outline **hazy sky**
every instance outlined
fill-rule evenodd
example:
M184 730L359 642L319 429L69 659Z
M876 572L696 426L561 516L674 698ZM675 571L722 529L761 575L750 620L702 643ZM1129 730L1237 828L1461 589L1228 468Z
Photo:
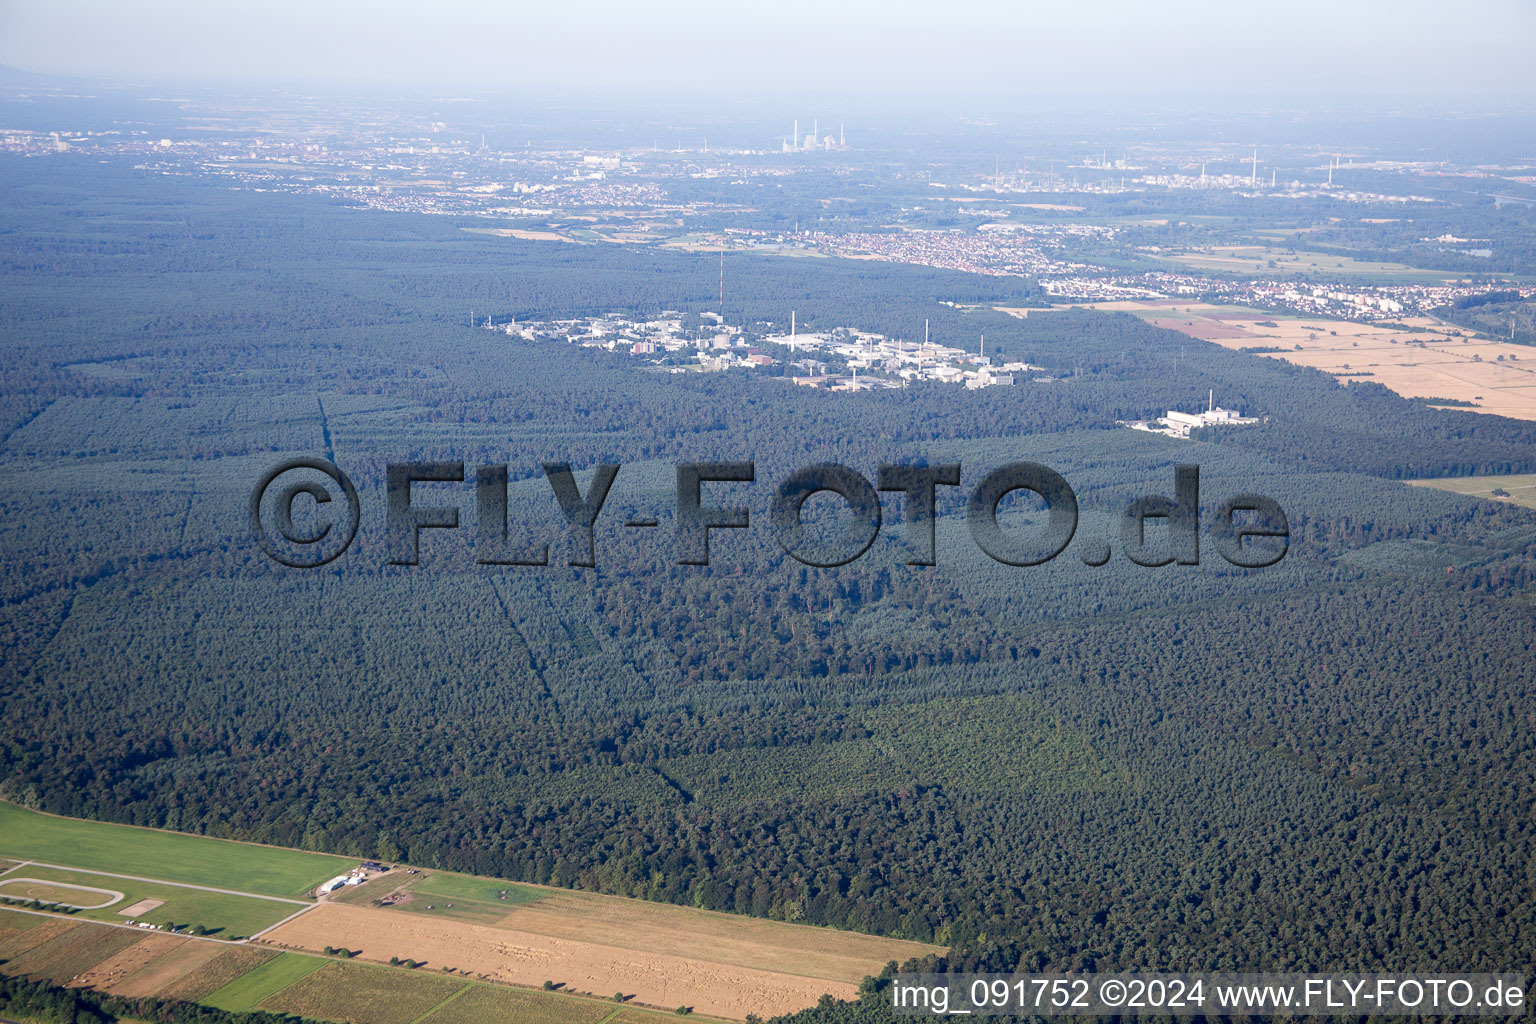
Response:
M28 70L136 78L246 79L448 90L698 91L701 95L755 93L961 94L1018 103L1065 95L1312 97L1383 100L1434 97L1489 106L1530 107L1536 99L1536 0L1063 0L1040 2L742 0L543 0L539 3L450 0L429 3L178 0L0 0L0 62Z

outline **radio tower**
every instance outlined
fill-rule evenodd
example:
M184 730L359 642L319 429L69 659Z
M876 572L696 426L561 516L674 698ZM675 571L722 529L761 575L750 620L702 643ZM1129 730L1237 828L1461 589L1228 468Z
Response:
M720 252L719 289L719 297L720 313L723 324L724 318L723 287L723 247Z

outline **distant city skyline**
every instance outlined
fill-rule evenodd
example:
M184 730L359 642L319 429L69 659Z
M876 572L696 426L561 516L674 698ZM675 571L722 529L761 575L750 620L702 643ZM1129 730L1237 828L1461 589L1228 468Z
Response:
M1170 6L1115 0L1071 4L866 2L824 6L799 0L769 5L736 5L688 0L649 5L587 0L559 5L503 5L462 0L431 6L357 2L218 5L159 0L127 5L71 0L42 4L0 0L0 63L35 72L150 81L335 85L392 90L565 91L584 97L611 90L719 95L831 94L991 98L998 103L1043 103L1064 97L1206 98L1213 102L1278 102L1314 98L1385 105L1428 100L1496 109L1529 107L1536 96L1536 71L1526 53L1536 34L1536 5L1524 0L1469 0L1454 11L1426 0L1301 1L1259 6L1192 0Z

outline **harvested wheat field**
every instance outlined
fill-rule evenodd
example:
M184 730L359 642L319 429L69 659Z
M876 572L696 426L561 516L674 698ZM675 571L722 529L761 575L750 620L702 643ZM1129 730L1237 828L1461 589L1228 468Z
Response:
M80 922L6 961L6 973L44 978L56 985L74 985L78 976L139 941L143 936L130 929L108 927Z
M573 240L566 236L553 231L509 228L483 229L465 229L480 233L526 240L571 242Z
M115 991L115 987L151 962L180 949L193 940L160 934L146 935L137 942L101 961L75 978L71 984L82 986Z
M229 947L221 943L209 941L203 942L187 939L172 939L168 936L152 937L178 943L174 947L160 946L163 952L157 957L145 962L135 970L101 987L114 994L129 997L161 996L182 984L198 971L228 951Z
M1393 326L1316 318L1294 318L1182 300L1094 303L1096 309L1136 313L1155 325L1233 349L1274 349L1259 354L1327 372L1344 382L1367 381L1378 383L1407 398L1447 399L1453 406L1525 420L1536 420L1536 348L1470 337L1429 317L1404 317Z
M212 959L221 950L217 943L204 943L172 935L146 935L131 946L117 952L74 978L71 984L123 995L154 995L173 977L191 968L186 964L200 964Z
M369 960L415 959L435 968L455 967L459 973L536 987L548 980L563 984L568 990L606 995L622 990L642 1003L666 1007L689 1006L704 1014L742 1020L750 1012L766 1017L812 1006L823 993L852 999L860 976L878 971L888 957L863 961L856 974L836 980L733 965L699 955L688 956L626 948L593 923L591 941L385 909L333 904L322 905L267 934L262 941L292 948L318 950L328 945L352 948ZM819 930L801 929L810 947ZM540 919L540 926L551 927L547 919Z
M903 961L941 951L926 944L881 938L857 933L791 925L763 919L722 914L601 895L556 890L548 897L513 909L498 925L528 932L643 951L712 961L830 981L854 982L877 972L889 960Z
M164 987L151 993L162 998L198 1001L280 954L275 951L250 945L235 945L213 942L204 942L188 948L161 969L165 974ZM140 979L136 975L128 983L138 988ZM146 968L146 972L158 970L153 963Z
M1218 344L1234 348L1275 346L1283 351L1267 354L1336 375L1340 380L1373 380L1406 397L1452 400L1484 412L1536 421L1536 352L1531 347L1450 335L1437 322L1422 317L1403 321L1411 330L1324 320L1279 320L1273 328L1246 323L1242 337L1212 339Z
M50 940L76 927L76 922L15 911L0 909L0 962L9 962L21 953Z
M1428 487L1492 501L1504 502L1536 509L1536 474L1427 479L1404 481L1412 485Z
M1219 341L1225 339L1242 338L1251 336L1243 326L1214 319L1202 319L1192 322L1162 318L1152 318L1147 321L1154 326L1180 331L1203 340Z

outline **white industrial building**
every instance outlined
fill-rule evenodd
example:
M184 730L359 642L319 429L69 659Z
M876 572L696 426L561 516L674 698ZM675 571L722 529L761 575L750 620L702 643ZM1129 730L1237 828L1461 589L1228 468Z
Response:
M1238 411L1214 406L1214 394L1212 390L1208 402L1208 409L1198 413L1186 413L1170 409L1164 417L1149 421L1122 421L1122 425L1135 429L1187 440L1193 429L1210 426L1241 425L1259 422L1257 417L1243 417Z

